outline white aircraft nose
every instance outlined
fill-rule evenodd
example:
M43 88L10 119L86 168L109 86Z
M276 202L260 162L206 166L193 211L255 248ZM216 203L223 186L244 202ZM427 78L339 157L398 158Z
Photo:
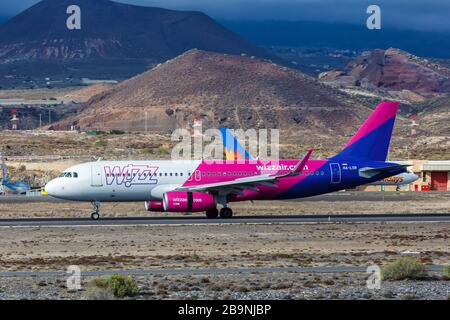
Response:
M46 184L44 188L46 193L52 196L57 194L57 184L55 180L51 180Z

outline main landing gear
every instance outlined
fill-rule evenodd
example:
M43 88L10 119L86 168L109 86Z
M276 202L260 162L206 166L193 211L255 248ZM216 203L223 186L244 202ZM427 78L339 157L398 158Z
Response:
M91 214L91 219L94 220L98 220L100 217L99 213L100 207L100 202L98 201L93 201L92 204L93 208L93 212Z
M233 216L233 212L231 208L227 207L225 207L220 210L220 217L223 218L227 219L232 217Z
M216 208L206 211L206 214L207 218L213 219L218 217L219 213L218 209Z
M216 208L206 211L206 216L211 219L215 219L216 218L220 215L221 218L227 219L232 217L233 215L233 210L227 207L225 207L220 210L220 211Z

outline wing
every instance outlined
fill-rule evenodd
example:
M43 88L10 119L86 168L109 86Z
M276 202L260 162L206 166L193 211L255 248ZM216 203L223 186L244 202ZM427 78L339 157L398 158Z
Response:
M191 186L182 186L176 189L178 191L191 191L210 192L233 193L240 193L244 190L248 190L259 191L258 186L277 187L276 182L280 179L287 177L298 175L302 172L313 150L309 150L303 159L299 161L291 171L283 175L271 174L265 174L256 176L234 179L236 180L206 184Z

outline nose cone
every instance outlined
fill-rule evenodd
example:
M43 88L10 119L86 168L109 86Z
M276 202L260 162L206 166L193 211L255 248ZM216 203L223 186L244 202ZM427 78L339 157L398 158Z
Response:
M46 193L51 196L56 196L57 190L57 184L55 180L51 180L45 185L45 189L44 187Z

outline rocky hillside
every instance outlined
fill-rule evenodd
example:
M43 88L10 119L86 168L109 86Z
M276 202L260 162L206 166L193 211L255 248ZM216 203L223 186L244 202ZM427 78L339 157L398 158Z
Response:
M378 49L364 54L358 57L349 63L344 70L337 70L320 74L319 79L328 84L346 88L357 88L382 95L390 95L391 97L401 99L412 102L422 102L427 99L433 97L447 95L450 91L450 70L446 67L415 56L398 49L391 48L386 50Z
M43 0L0 26L0 72L18 79L40 83L41 78L51 77L64 81L68 78L125 79L145 71L151 66L175 57L188 50L195 48L216 52L232 54L245 54L277 60L274 56L248 42L201 12L176 11L159 8L137 6L105 0ZM81 12L81 30L68 30L66 22L69 16L66 11L70 5L79 5ZM4 83L5 87L19 86L20 82Z
M205 14L198 12L183 12L151 7L143 7L103 0L44 0L0 26L0 57L1 61L40 59L48 60L59 59L108 58L146 58L162 61L172 58L192 48L196 48L219 52L239 54L243 53L259 55L263 52L217 23ZM66 25L66 10L69 5L79 5L82 14L81 30L69 30Z
M147 113L147 130L157 132L170 132L176 128L191 125L196 118L202 120L204 127L257 128L280 128L286 135L301 136L314 130L318 133L329 134L337 133L348 134L354 131L356 126L366 117L371 110L337 90L321 84L313 78L293 70L265 61L249 57L228 55L195 50L191 50L184 54L134 78L123 82L89 100L78 114L54 125L54 129L66 129L74 124L83 129L102 129L145 130L145 113Z

